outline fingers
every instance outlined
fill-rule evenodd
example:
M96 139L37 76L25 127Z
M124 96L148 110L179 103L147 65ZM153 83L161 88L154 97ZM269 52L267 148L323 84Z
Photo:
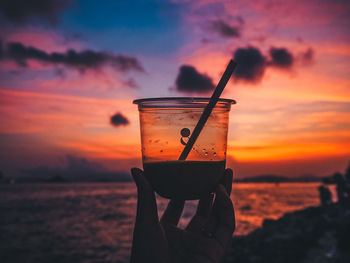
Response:
M216 196L213 207L212 212L207 222L203 227L201 231L209 237L213 237L217 239L220 244L224 247L228 245L231 240L233 232L235 228L235 219L233 205L229 195L232 189L232 183L233 173L231 169L226 169L223 177L216 191Z
M182 214L185 202L184 200L171 200L168 204L168 205L162 216L161 221L162 224L167 223L167 224L171 224L175 226L177 226L178 223Z
M224 248L228 245L232 238L233 233L235 228L235 218L233 204L224 186L223 185L219 185L216 192L216 197L214 207L215 205L215 215L214 215L217 219L217 223L216 228L214 232L214 236L218 241Z
M212 208L212 204L214 196L214 194L213 193L209 193L209 194L199 200L198 206L197 208L196 215L200 216L204 218L207 218L210 214Z
M165 231L164 232L170 249L169 250L171 254L172 262L191 262L190 257L193 252L195 248L199 243L201 239L200 235L183 230L173 225L165 224L163 227Z
M186 229L193 232L205 231L203 232L212 233L216 226L218 221L215 210L217 210L215 203L217 203L217 201L213 203L214 194L212 193L207 196L199 201L197 212L188 225ZM226 169L219 183L224 186L229 197L232 189L232 185L233 171L230 169ZM213 216L208 216L213 212Z
M211 212L212 208L212 204L214 196L214 195L215 194L211 193L206 196L199 200L199 201L196 213L189 223L187 227L186 226L186 230L193 232L200 232L201 227L204 225Z
M154 224L158 224L158 220L157 207L155 195L153 190L151 186L145 177L142 170L136 168L132 168L131 171L132 176L136 184L137 188L138 197L137 206L136 225L142 225L149 226Z

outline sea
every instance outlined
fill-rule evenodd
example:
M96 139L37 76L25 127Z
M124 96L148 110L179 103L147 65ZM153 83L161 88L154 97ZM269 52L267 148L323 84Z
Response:
M135 184L131 183L80 183L22 184L0 185L0 263L22 262L33 263L41 262L94 263L125 263L129 261L130 252L137 200ZM231 198L234 204L236 216L236 227L235 235L246 235L260 227L265 219L277 219L286 213L312 206L320 206L318 189L319 183L234 183ZM197 201L187 201L179 226L184 228L192 217L196 209ZM158 196L157 200L160 216L169 201ZM335 189L331 188L332 193L335 199Z

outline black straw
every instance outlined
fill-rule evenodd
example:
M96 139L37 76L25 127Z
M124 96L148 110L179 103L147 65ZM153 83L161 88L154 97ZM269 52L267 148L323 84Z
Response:
M224 73L219 82L210 99L208 104L205 108L203 112L186 145L184 149L179 158L179 160L186 160L186 159L198 137L200 133L208 119L211 113L218 101L220 96L222 93L234 70L235 70L237 63L233 60L231 59Z

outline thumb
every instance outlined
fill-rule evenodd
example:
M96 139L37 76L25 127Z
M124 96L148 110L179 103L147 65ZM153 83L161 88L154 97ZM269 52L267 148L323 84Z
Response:
M136 225L144 225L149 226L159 222L158 217L156 200L154 192L150 184L144 175L143 170L136 168L132 168L131 171L132 176L136 184L138 196L137 206Z

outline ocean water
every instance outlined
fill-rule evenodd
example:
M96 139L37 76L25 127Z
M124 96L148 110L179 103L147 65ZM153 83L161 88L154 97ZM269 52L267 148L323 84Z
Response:
M74 183L70 184L40 184L0 185L0 263L15 262L82 262L87 263L128 262L136 209L136 188L133 183ZM288 212L319 205L318 183L286 183L280 184L264 183L234 184L231 196L235 207L237 224L236 235L244 235L261 226L264 219L276 219ZM195 212L197 201L187 202L179 227L185 227ZM158 198L159 215L163 211L167 203L166 199Z

